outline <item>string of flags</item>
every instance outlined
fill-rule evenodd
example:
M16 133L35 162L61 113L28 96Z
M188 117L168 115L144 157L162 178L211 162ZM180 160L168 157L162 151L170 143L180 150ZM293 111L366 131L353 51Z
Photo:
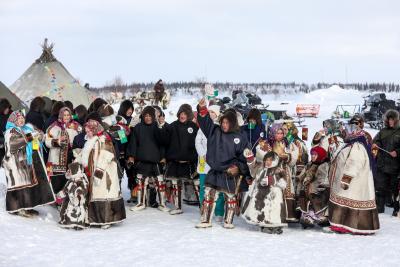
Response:
M67 88L72 88L74 84L78 84L80 83L76 80L75 79L68 83L58 86L57 81L57 79L55 73L52 68L51 68L46 65L44 67L49 74L50 76L51 89L44 93L45 96L48 96L52 94L57 94L57 95L61 100L62 98L62 90L63 90Z

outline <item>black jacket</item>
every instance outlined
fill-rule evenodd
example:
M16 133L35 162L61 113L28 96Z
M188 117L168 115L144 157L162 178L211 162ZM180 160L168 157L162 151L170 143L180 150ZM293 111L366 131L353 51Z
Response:
M162 153L161 149L162 141L161 132L162 130L158 128L157 124L155 123L148 125L143 122L141 122L134 127L131 133L130 140L126 151L127 157L134 157L136 161L151 163L159 163L162 158Z
M207 139L207 149L206 160L211 169L207 175L206 180L206 185L216 188L216 189L234 193L235 189L238 185L238 181L228 177L226 172L232 165L236 165L240 169L240 173L243 177L239 187L239 192L246 191L247 189L246 179L250 175L245 157L243 155L244 148L250 148L248 141L244 135L239 131L235 131L224 133L221 129L219 125L214 124L208 114L203 117L198 114L198 122L202 131Z
M28 112L26 116L26 123L30 123L31 124L37 128L44 132L46 131L44 118L42 114L36 111L32 111L32 110Z
M52 115L45 121L45 125L44 126L46 131L48 127L53 123L58 120L58 116Z
M162 129L162 133L163 143L166 145L165 150L165 154L167 161L188 161L192 163L196 163L198 158L197 153L195 146L195 139L197 134L198 128L196 124L191 121L185 122L187 123L182 123L178 120L166 126Z
M382 129L373 139L373 143L377 144L379 147L384 149L389 152L393 151L397 151L397 157L395 158L383 151L378 150L377 161L377 167L379 171L390 174L398 174L400 170L400 127L396 126L395 128L391 128L387 127Z

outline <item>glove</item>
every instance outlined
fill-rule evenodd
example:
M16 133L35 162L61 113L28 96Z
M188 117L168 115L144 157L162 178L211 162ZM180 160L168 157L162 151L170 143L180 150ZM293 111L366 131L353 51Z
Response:
M227 173L230 175L235 177L236 176L239 174L239 169L236 165L232 165L232 166L228 168Z
M244 148L243 154L246 159L248 163L250 163L254 161L254 155L252 151L250 149L246 148L245 150Z

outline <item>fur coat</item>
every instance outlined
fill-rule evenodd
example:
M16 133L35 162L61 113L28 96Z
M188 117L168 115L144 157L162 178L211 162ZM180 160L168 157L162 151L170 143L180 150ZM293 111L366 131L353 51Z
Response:
M110 137L106 133L102 133L91 138L88 138L81 152L80 162L84 167L89 179L89 202L88 219L90 225L104 225L117 223L122 221L126 218L124 203L121 193L118 175L117 162L112 141Z
M23 130L17 127L7 129L5 133L5 156L3 161L3 165L7 181L6 210L12 213L21 210L28 210L40 206L53 203L55 201L55 197L47 175L42 155L40 146L32 149L31 156L27 155L29 149L32 145L31 137L41 139L41 134L30 125L25 125ZM30 163L27 158L32 158Z
M333 154L331 166L329 173L330 188L329 209L329 219L331 226L355 233L362 234L368 234L375 233L379 228L379 220L375 200L375 194L373 178L368 154L363 144L359 142L349 144L341 144Z
M245 199L242 211L242 216L248 223L264 227L279 227L286 226L285 219L286 221L286 207L284 201L283 190L286 188L287 174L283 169L279 167L279 158L276 156L270 168L264 168L263 164L255 161L248 163L251 175L255 178L244 198Z

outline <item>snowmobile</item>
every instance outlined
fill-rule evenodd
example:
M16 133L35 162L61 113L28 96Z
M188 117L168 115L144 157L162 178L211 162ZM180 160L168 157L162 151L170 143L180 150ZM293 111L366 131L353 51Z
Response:
M369 124L371 128L379 130L383 128L384 123L383 122L383 116L388 109L400 110L400 106L393 100L386 99L386 95L383 93L378 93L364 97L364 104L362 108L362 114L366 123Z

